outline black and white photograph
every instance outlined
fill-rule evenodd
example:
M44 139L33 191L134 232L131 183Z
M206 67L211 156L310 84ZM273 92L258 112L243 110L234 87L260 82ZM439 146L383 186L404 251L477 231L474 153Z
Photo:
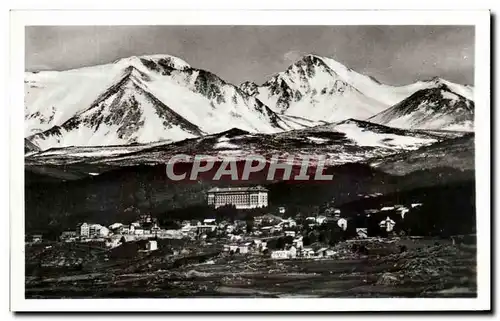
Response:
M417 17L438 17L429 13L407 13L396 21L397 13L372 12L374 23L353 12L332 12L333 21L305 12L312 24L301 24L292 18L281 24L266 23L266 18L249 23L256 13L246 15L241 25L230 20L199 13L213 23L196 23L191 19L127 24L125 16L112 24L89 20L84 24L19 19L22 76L23 88L12 108L23 114L13 143L18 147L24 139L24 153L15 160L24 178L14 185L19 187L18 222L11 231L21 241L13 251L20 260L16 274L22 275L22 300L43 308L44 302L73 299L91 306L100 299L113 299L133 305L136 299L239 299L241 309L254 298L294 305L286 299L350 299L377 299L363 307L351 302L351 309L376 309L378 302L386 302L385 309L401 309L389 300L408 299L444 302L431 309L466 309L468 304L446 304L446 300L478 300L488 288L490 250L489 167L489 77L479 80L478 72L488 73L489 36L479 39L478 24L489 32L489 12L471 13L468 20L450 19L450 23L415 23ZM333 303L313 309L346 309ZM230 301L220 301L219 308L233 310ZM426 309L415 301L411 309Z

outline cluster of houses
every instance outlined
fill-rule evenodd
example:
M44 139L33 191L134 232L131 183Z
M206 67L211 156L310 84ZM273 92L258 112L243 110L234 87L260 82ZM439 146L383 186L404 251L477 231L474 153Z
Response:
M416 208L422 206L422 203L411 203L409 208L400 204L396 204L392 206L386 206L376 209L368 209L364 211L367 217L370 217L370 215L382 212L387 212L394 211L398 212L401 216L402 219L404 219L405 214L409 212L411 208Z
M206 235L216 231L222 227L218 224L217 225L216 219L212 218L207 218L202 221L196 220L186 220L181 223L180 234L183 237L187 237L194 238L200 235Z
M304 247L298 248L294 245L288 245L282 250L271 251L271 258L278 260L283 259L306 258L326 258L334 256L336 253L335 251L327 247L325 247L315 250L310 247Z
M141 215L137 221L130 224L114 223L107 227L100 224L84 222L78 224L75 230L67 231L62 232L60 239L65 242L73 242L78 241L82 242L97 241L105 241L107 246L112 247L117 246L124 239L128 241L139 239L146 239L165 234L165 230L160 229L156 221L151 215L145 214L146 215ZM155 244L150 246L154 248Z
M290 218L284 219L278 216L268 215L254 218L255 229L250 233L243 235L245 236L228 234L230 243L224 245L224 252L234 254L257 254L268 253L272 259L315 258L330 257L336 254L332 249L326 247L314 249L310 247L304 247L302 237L299 233L304 227L312 229L321 225L335 223L341 230L346 231L349 224L355 224L350 219L341 217L340 209L330 208L323 215L311 216L305 218L300 226L295 219ZM382 206L381 208L365 210L365 216L369 218L372 214L379 213L388 213L378 224L381 230L389 233L394 230L396 223L390 216L389 212L396 212L400 214L402 219L413 208L421 207L423 203L413 203L407 206L397 204L392 206ZM282 248L269 251L266 240L272 235L276 235L293 237L293 241ZM357 238L368 238L368 232L366 227L355 227ZM282 215L284 211L280 209Z
M267 254L272 259L278 260L283 259L324 257L328 257L334 255L334 251L327 248L323 248L315 250L309 247L304 247L303 236L299 234L301 226L298 225L296 220L290 218L284 219L280 217L272 215L262 215L254 218L254 229L249 233L242 235L238 235L228 234L228 243L224 245L223 252L227 254L254 254L258 255ZM269 240L282 236L291 237L291 241L284 245L282 248L270 250L268 247ZM328 223L327 216L312 216L305 219L307 226L311 227ZM337 214L337 221L345 220L339 217L340 211Z
M189 238L193 240L202 240L214 237L228 241L223 246L224 253L241 254L268 254L273 259L286 259L306 257L328 257L335 254L332 250L325 248L315 249L304 247L301 232L305 229L314 229L326 224L336 224L341 230L346 231L349 224L354 224L351 219L341 217L341 210L330 206L320 215L301 217L299 225L294 218L282 218L286 211L286 207L279 207L277 212L280 216L269 214L254 217L251 224L251 230L248 230L249 222L245 220L223 221L218 222L215 218L206 218L202 220L183 220L178 229L162 229L151 215L145 214L140 216L138 220L129 224L115 223L108 226L85 222L78 224L75 230L62 232L61 239L66 242L102 240L110 247L117 247L125 238L126 242L143 239L150 240L147 251L157 249L156 241L151 240L164 238L173 239ZM209 195L209 203L216 207L237 201L240 208L246 209L267 206L267 190L261 187L253 188L211 189ZM364 215L368 217L382 213L387 213L387 217L379 222L380 229L391 233L397 223L389 217L389 213L398 212L402 218L413 208L420 207L422 203L413 203L408 206L396 205L364 210ZM278 249L269 250L267 244L269 239L283 236L291 237L293 241ZM366 227L356 227L357 238L365 238L369 236ZM381 195L377 194L360 195L364 197L376 197Z
M265 254L270 255L271 259L279 260L283 259L306 258L313 258L330 257L336 254L334 251L326 247L315 250L310 247L304 247L303 242L303 236L296 236L290 244L286 244L282 249L269 250L267 246L269 238L263 238L243 239L238 242L234 242L224 245L223 250L224 254L250 254L261 255Z

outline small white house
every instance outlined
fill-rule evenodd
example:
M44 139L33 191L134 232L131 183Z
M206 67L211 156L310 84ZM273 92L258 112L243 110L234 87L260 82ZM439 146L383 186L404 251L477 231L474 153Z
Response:
M368 237L367 228L356 228L357 237L361 239L367 238Z
M204 219L203 221L203 225L216 225L216 220L215 218L211 218L209 219Z
M239 253L242 254L247 254L249 250L249 247L246 245L240 245L239 247L238 245Z
M337 254L337 252L331 249L328 249L324 252L326 258L327 257L331 257Z
M278 250L280 251L272 251L271 254L271 258L274 259L287 259L288 257L288 251L282 250Z
M289 249L285 250L280 250L271 252L271 258L274 259L291 259L296 257L297 255L297 250L295 247L291 246Z
M121 236L117 235L118 236L112 237L106 240L105 246L110 248L114 248L120 245L121 243Z
M226 252L230 252L234 253L247 254L249 251L249 246L245 244L226 244L225 246L224 244L223 251Z
M182 226L181 229L182 232L187 233L197 231L198 227L199 226L194 225L194 226L189 224L189 225Z
M313 249L311 248L303 248L302 251L302 256L305 257L313 257L314 255L315 254Z
M316 256L319 257L325 257L326 255L326 251L329 249L325 247L326 248L321 248L316 251Z
M97 233L99 237L107 237L110 233L109 229L103 226L100 226L100 229L98 229Z
M389 216L384 220L382 220L379 224L380 227L384 229L386 230L384 231L390 232L392 231L395 225L395 221L393 221Z
M150 240L146 245L146 249L149 251L153 251L158 249L157 243L158 242L154 240Z
M297 225L295 220L291 218L284 220L282 220L278 225L286 227L295 227Z
M228 235L231 241L237 241L242 240L242 236L240 235L235 235L232 234Z
M118 235L119 234L130 234L130 227L128 226L123 226L121 227L117 230Z
M401 207L397 209L399 210L397 211L399 211L402 218L403 220L405 215L405 214L409 212L409 209L406 207Z
M80 236L85 237L89 237L90 235L90 225L88 223L84 222L85 223L80 224L78 228L80 233Z
M294 231L284 231L284 235L287 236L295 237L296 236L296 232Z
M326 216L319 216L317 217L316 218L316 223L320 225L324 224L325 222L326 224L327 218Z
M271 234L275 232L275 230L274 226L264 226L266 227L262 227L261 230L263 233L267 233Z
M109 227L109 229L115 231L113 230L117 230L123 226L123 224L121 223L113 223L115 224L111 224Z
M348 230L347 229L348 222L347 221L345 218L340 218L339 220L338 218L337 225L344 231Z
M303 237L301 236L294 238L292 245L293 243L293 246L297 248L298 249L302 249L303 247Z

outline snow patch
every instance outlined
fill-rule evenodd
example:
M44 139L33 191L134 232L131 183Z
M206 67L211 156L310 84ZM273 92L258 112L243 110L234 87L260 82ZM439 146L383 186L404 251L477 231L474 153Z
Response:
M214 145L214 149L240 149L240 146L228 142L222 141L223 142L219 142Z
M309 136L309 137L306 138L313 142L317 144L322 144L327 143L330 141L327 139L321 138Z
M379 133L375 133L361 128L355 124L349 123L336 126L336 130L344 133L346 137L354 141L357 145L362 146L394 148L401 148L411 150L416 149L424 145L432 144L437 141L436 139L413 137L414 136L406 136L393 134Z

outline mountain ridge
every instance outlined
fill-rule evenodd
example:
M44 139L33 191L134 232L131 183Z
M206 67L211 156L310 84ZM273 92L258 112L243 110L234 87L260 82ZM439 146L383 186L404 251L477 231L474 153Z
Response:
M155 60L151 60L141 57L133 57L121 59L110 65L83 68L83 76L81 70L72 70L67 73L59 72L71 78L77 75L77 79L90 82L96 78L100 80L102 69L112 71L114 75L106 77L102 84L104 88L100 91L94 90L94 99L90 100L85 92L81 93L82 98L74 97L85 101L73 114L40 132L31 133L27 138L45 149L49 147L80 145L92 145L96 142L85 142L85 138L91 140L100 125L94 123L93 132L89 130L86 134L72 132L68 126L86 112L105 100L110 99L104 111L112 107L116 93L122 91L124 95L131 97L146 96L157 113L167 113L177 119L174 125L183 124L184 129L171 137L167 135L169 123L164 124L166 130L156 130L157 136L153 135L146 140L138 133L134 133L129 140L117 139L118 134L113 132L117 128L109 128L102 143L117 144L154 141L166 139L177 140L223 130L235 126L255 132L273 132L304 127L296 122L287 122L257 99L250 97L234 85L228 83L213 73L191 67L183 62L167 60L159 56L153 56ZM143 131L149 130L140 124L151 122L146 119L140 121L136 120L123 126L135 127ZM56 119L53 114L60 111L56 108L46 108L50 119ZM130 113L128 104L125 109L115 108L114 112L120 114ZM134 98L134 105L139 103L138 109L141 109L141 102ZM45 74L36 74L43 80ZM26 118L31 119L33 114L28 114ZM100 69L97 76L93 73Z
M273 75L265 83L257 87L255 96L278 112L295 116L310 117L312 112L315 119L326 119L330 121L335 121L348 118L366 119L367 114L363 109L369 110L373 115L386 109L410 96L418 90L435 87L445 84L454 91L470 99L473 97L473 89L467 86L456 84L438 77L425 81L418 81L409 85L395 86L383 84L372 77L361 74L331 58L311 54L304 56L291 65L284 71ZM353 107L358 109L362 112L352 111ZM316 109L320 109L319 114L314 115ZM339 114L331 116L331 112Z
M474 111L474 102L459 94L453 91L445 84L440 84L438 87L419 90L399 103L369 118L369 121L396 127L407 128L436 129L444 129L473 131Z
M236 86L227 82L212 72L192 67L179 57L158 54L121 58L112 63L63 71L27 72L25 80L25 137L43 149L76 145L91 146L97 142L110 145L167 140L175 141L219 132L236 127L256 133L273 133L315 126L322 123L335 122L351 118L367 120L391 107L387 103L425 88L436 87L445 84L454 93L472 97L472 89L437 78L400 87L385 85L373 78L358 73L331 58L314 55L306 55L290 66L283 72L276 74L260 86L248 81ZM104 104L103 111L113 110L118 116L124 114L131 115L135 105L142 116L159 113L164 116L138 120L136 116L109 127L104 123L95 123L77 132L66 125L82 123L78 119L88 110L96 107L97 102ZM122 94L130 99L124 108L113 108L116 94L120 89L127 92ZM106 117L95 115L102 121ZM146 114L145 110L155 110ZM261 93L267 90L268 95Z

